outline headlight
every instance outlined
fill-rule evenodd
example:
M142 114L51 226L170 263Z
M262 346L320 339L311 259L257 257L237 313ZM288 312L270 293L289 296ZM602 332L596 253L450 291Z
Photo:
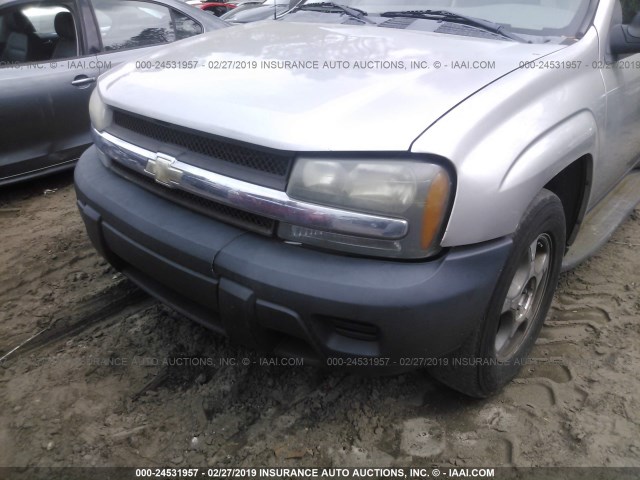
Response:
M286 191L289 197L311 203L386 217L407 219L410 231L401 239L376 239L314 229L281 222L278 232L281 239L361 254L397 258L423 258L433 254L439 249L438 240L450 201L451 181L445 169L438 165L430 163L392 159L341 160L317 158L299 158L296 162Z
M100 96L97 88L95 88L90 98L89 107L89 112L92 125L97 131L102 131L112 123L112 110L106 105L105 105Z

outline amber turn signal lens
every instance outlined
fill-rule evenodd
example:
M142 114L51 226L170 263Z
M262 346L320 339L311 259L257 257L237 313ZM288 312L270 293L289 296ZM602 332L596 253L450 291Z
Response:
M421 247L426 250L431 246L440 229L448 202L450 190L450 184L448 176L441 172L436 175L433 181L426 199L423 211L423 218L421 236Z

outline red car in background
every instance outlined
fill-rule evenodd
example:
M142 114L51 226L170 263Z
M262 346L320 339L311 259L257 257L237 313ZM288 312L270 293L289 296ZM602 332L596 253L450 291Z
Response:
M208 11L219 17L224 14L235 8L236 8L237 4L233 3L219 2L201 2L194 5L198 7L203 10Z

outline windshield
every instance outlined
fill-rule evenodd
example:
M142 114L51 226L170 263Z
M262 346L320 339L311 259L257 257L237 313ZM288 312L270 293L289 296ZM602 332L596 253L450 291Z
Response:
M342 0L335 3L366 11L370 16L386 12L394 12L432 10L444 10L462 15L483 19L502 25L508 30L533 35L574 37L582 26L589 10L590 0L394 0ZM320 2L322 0L306 0L307 5Z

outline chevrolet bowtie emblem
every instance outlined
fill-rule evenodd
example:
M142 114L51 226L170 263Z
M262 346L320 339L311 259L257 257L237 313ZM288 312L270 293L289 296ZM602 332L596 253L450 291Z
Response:
M165 154L157 153L154 160L149 159L144 170L155 178L155 181L163 185L171 187L180 182L183 172L179 169L172 166L176 161L176 159Z

